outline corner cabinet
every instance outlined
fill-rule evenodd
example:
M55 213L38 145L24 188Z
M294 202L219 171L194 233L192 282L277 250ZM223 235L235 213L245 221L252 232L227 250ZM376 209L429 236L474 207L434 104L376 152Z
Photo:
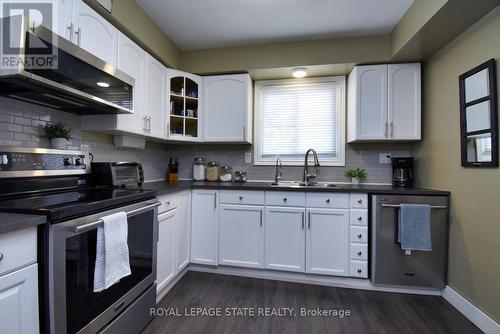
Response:
M172 69L167 69L167 91L169 92L167 109L168 113L166 128L166 139L171 140L178 141L201 142L202 137L201 133L202 127L201 127L203 115L202 113L203 81L202 77L185 72Z
M348 142L377 141L413 141L421 139L421 63L407 63L405 64L391 64L360 66L356 66L348 77Z
M246 143L252 143L252 81L249 74L239 74L235 75L226 75L210 76L204 77L204 113L203 142L223 142Z

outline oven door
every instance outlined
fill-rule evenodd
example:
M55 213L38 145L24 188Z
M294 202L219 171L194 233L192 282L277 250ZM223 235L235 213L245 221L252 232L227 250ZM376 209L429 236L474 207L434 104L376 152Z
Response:
M49 235L49 292L51 333L96 333L114 318L154 283L156 276L156 258L158 227L157 218L157 210L158 202L154 200L142 202L57 224L51 225ZM107 289L97 293L93 293L93 283L96 252L96 241L98 221L102 217L121 211L128 212L128 240L131 274Z

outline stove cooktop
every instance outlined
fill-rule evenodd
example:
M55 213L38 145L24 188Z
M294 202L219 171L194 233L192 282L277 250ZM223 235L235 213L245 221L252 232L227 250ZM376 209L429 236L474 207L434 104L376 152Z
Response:
M141 188L82 188L51 193L47 193L19 196L15 198L0 200L0 211L15 212L46 215L48 220L52 223L56 223L67 219L79 217L112 208L132 203L154 198L156 194L155 191Z

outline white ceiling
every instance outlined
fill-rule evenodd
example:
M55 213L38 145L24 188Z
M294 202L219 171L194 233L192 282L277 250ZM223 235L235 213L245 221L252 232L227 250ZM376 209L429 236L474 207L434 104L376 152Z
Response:
M259 44L273 42L296 41L337 37L363 36L383 34L390 32L414 0L137 0L138 4L149 14L181 50L188 50Z

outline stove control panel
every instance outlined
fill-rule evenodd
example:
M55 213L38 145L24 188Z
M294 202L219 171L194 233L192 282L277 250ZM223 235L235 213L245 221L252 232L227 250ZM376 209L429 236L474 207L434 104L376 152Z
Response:
M86 174L90 172L90 164L88 152L82 152L44 149L38 148L20 148L0 147L0 177L27 177L32 176L78 174Z

